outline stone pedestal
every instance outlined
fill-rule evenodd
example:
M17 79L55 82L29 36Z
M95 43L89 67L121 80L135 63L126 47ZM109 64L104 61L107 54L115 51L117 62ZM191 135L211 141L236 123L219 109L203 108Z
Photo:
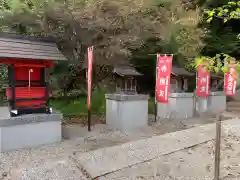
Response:
M157 114L158 118L172 118L176 119L181 118L186 118L193 117L194 110L193 99L193 93L171 93L169 97L169 101L168 104L157 103Z
M197 112L200 113L207 113L205 112L212 114L217 114L225 110L226 108L226 96L224 92L211 92L209 96L206 98L197 98L197 104L196 102Z
M196 112L200 114L208 112L208 98L204 98L198 97L196 99Z
M5 116L0 116L0 152L4 152L26 148L30 148L45 144L49 144L61 141L61 124L62 114L57 113L49 114L38 114L24 115L16 117L10 117L8 108L0 108L1 113L5 114Z
M147 95L137 94L133 95L119 94L106 94L106 122L109 127L120 130L125 131L123 130L128 130L146 126L148 126L148 101L149 97Z
M226 110L226 96L225 92L211 92L211 93L208 99L208 112L212 113L213 114L217 114Z

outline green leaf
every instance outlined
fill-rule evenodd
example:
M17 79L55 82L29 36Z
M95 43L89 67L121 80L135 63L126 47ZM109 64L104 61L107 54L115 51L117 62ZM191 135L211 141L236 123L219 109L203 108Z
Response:
M228 68L226 67L222 67L221 70L222 71L225 73L228 72Z
M223 14L223 12L221 11L219 12L218 12L217 16L221 17Z
M218 68L221 68L222 67L222 63L220 62L218 62L217 65Z
M210 23L211 22L213 18L211 17L207 19L207 23Z
M228 13L230 11L227 9L222 10L225 12L223 13Z
M220 70L218 67L214 67L214 71L217 73L219 73L219 69Z
M199 58L195 59L195 61L196 67L200 66L202 64L202 60L200 56Z

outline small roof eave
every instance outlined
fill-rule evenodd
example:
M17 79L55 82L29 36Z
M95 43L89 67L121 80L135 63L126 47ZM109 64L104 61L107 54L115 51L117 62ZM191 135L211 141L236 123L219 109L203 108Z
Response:
M0 57L4 58L5 59L12 59L16 60L20 59L29 60L37 60L66 61L67 59L58 48L56 43L50 38L49 41L47 37L38 38L25 36L16 36L18 35L12 36L14 35L7 36L0 34Z
M132 65L118 65L114 67L113 72L114 73L118 74L118 75L123 77L124 76L140 76L144 75L142 74L135 69Z
M191 73L184 69L185 68L174 67L173 65L171 74L175 75L176 76L194 76L194 73Z

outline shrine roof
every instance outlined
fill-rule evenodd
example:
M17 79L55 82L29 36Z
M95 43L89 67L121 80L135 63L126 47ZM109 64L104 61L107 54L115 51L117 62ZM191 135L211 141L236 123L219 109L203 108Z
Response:
M119 75L120 76L141 76L142 74L137 71L132 65L115 65L114 70L113 68L113 73L115 73Z
M15 60L19 59L32 60L67 60L66 58L61 52L58 48L54 38L50 37L41 37L23 36L12 34L0 33L0 58L14 59Z
M213 73L211 73L211 77L214 78L218 79L222 79L224 75L223 73L217 73L219 74Z
M194 74L189 72L183 68L173 66L172 69L172 74L178 76L193 76Z

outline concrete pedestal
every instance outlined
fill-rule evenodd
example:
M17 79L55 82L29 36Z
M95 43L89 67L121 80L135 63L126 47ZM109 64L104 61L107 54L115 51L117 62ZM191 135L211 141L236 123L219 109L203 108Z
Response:
M194 108L193 103L193 93L171 93L169 97L169 100L168 104L157 103L157 114L158 118L172 118L176 119L181 118L186 118L193 117Z
M226 96L224 92L211 92L209 97L207 98L197 98L197 104L196 102L197 112L200 113L207 113L205 112L212 114L217 114L225 110L226 108Z
M24 115L16 117L9 117L8 113L4 111L10 111L6 108L0 108L0 112L7 116L0 116L0 152L5 152L14 150L18 150L24 148L30 148L41 145L53 143L61 141L61 123L62 115L58 113L48 114L40 114Z
M208 99L208 112L212 113L213 114L217 114L226 110L226 96L225 92L211 92L211 93Z
M204 98L198 97L195 99L197 100L196 103L196 112L199 113L199 114L208 112L208 98Z
M146 95L142 95L138 94L134 95L116 94L106 94L106 122L109 127L123 131L141 127L148 126L148 98L150 98Z

